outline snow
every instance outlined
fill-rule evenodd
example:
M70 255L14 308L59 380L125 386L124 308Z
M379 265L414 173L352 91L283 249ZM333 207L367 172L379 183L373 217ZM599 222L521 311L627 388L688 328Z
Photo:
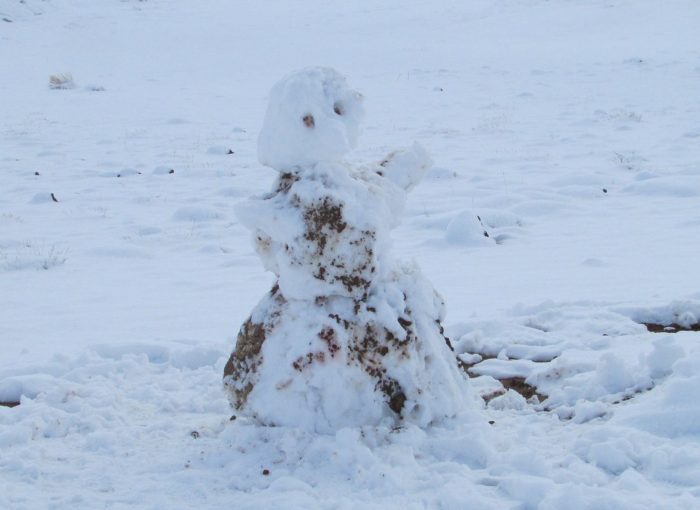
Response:
M700 224L698 4L691 1L612 0L501 2L418 1L234 4L222 0L122 2L0 0L0 120L0 400L21 404L0 409L0 508L372 508L695 509L700 495L698 372L700 349L693 321L700 317L697 259ZM365 125L347 164L359 168L419 139L435 163L407 198L402 223L391 230L393 251L400 259L414 260L446 301L445 331L471 374L470 388L490 401L484 408L430 427L348 426L325 434L293 426L263 427L242 417L233 420L220 379L237 330L273 282L250 245L249 231L234 215L235 204L266 192L278 173L259 164L256 149L271 85L288 72L314 65L338 68L364 96ZM463 213L478 217L494 243L468 243L469 230L450 243L446 227ZM50 89L51 75L72 75L74 89ZM532 398L518 397L525 384L538 391ZM496 378L520 377L507 389Z

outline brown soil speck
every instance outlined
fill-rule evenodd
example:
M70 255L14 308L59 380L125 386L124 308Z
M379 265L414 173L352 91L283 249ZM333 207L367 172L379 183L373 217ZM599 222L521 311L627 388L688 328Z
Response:
M313 116L309 114L307 114L302 119L305 126L309 128L313 128L315 125L315 121Z
M337 341L336 334L335 330L329 327L325 327L320 331L318 335L321 340L326 344L328 351L331 357L335 357L339 350L340 350L340 346Z

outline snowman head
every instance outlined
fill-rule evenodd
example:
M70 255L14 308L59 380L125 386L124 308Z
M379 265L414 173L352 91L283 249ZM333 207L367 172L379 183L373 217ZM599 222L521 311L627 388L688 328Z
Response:
M310 166L322 161L333 161L355 147L362 115L362 95L350 88L344 77L331 68L311 67L290 74L277 83L271 90L268 107L258 141L258 157L260 162L279 171L290 171L298 167Z

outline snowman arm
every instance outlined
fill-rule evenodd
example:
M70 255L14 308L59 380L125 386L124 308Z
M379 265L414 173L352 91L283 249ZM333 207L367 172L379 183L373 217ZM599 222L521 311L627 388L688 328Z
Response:
M380 164L381 169L376 170L378 174L386 178L405 190L410 191L421 179L425 173L432 165L432 161L428 153L419 143L415 142L411 148L395 151L389 154Z

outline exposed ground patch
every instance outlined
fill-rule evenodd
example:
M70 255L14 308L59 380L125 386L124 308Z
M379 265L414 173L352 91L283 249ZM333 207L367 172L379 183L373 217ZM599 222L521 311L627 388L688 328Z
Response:
M686 327L676 323L672 323L667 325L655 323L641 323L646 327L649 332L656 333L677 333L681 331L691 331L700 332L700 323L696 323Z
M522 395L525 399L529 399L535 395L541 402L545 400L546 396L537 391L536 387L527 383L525 377L512 376L510 377L494 377L503 385L503 390L487 394L482 396L487 403L494 398L503 394L507 391L511 389ZM475 377L479 375L472 372L471 368L485 360L495 358L497 356L479 353L475 353L482 357L480 361L473 363L467 363L458 359L459 365L469 377Z

